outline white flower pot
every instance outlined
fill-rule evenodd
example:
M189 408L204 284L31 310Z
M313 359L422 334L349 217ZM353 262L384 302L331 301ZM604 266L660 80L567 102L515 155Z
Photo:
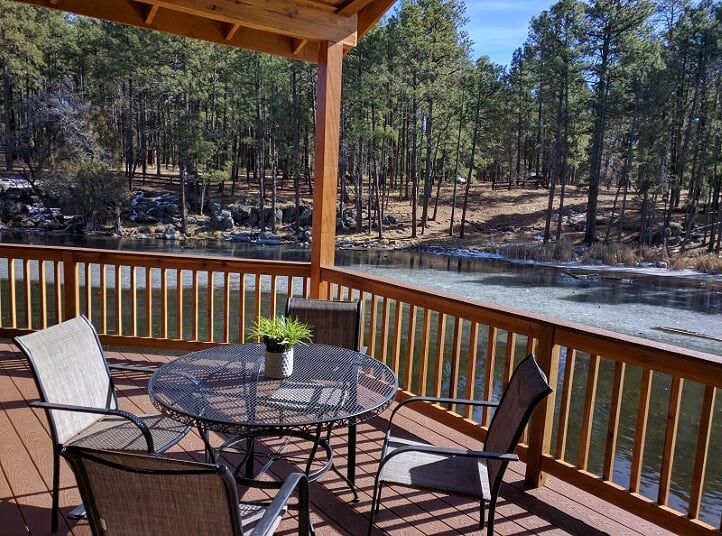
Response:
M265 375L270 378L280 379L290 376L293 371L293 347L284 352L280 353L266 351L265 356Z

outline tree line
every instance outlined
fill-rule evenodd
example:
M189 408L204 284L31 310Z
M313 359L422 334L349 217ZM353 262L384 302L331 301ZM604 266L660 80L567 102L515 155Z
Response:
M549 189L544 242L560 240L566 192L572 187L588 191L585 242L621 240L633 220L640 245L677 234L683 247L697 242L719 254L722 231L720 212L722 148L722 3L708 0L561 0L531 20L527 40L518 47L508 68L494 64L485 56L472 60L471 43L465 31L465 4L459 0L405 0L344 59L339 185L341 199L355 204L356 226L372 228L383 238L384 212L392 196L411 202L414 237L435 217L441 185L453 184L454 207L448 233L463 236L471 189L481 181L512 189L532 178ZM6 167L21 159L32 184L44 195L68 203L78 200L78 191L117 200L119 185L111 186L107 168L123 169L126 190L169 167L178 170L182 190L184 181L218 184L233 196L257 186L259 205L274 204L279 184L294 188L296 203L312 189L316 72L314 65L25 6L0 0L0 56L3 88L0 132ZM615 192L611 218L603 233L597 227L599 189Z

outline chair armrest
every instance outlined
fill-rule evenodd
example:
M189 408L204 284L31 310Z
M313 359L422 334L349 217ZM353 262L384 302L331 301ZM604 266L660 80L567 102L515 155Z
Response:
M388 423L388 430L390 430L393 419L398 411L409 404L423 402L440 404L444 403L462 405L468 405L486 407L498 407L498 402L479 400L475 400L451 398L424 396L412 396L398 403L393 409L390 415Z
M279 491L269 505L262 518L256 523L253 533L263 536L272 535L275 527L275 519L281 515L289 500L298 487L299 502L298 506L299 510L299 534L310 534L309 502L308 491L308 478L305 474L298 472L290 474L285 480Z
M133 372L141 372L151 374L157 369L150 367L141 367L133 365L113 364L108 363L109 369L114 370L119 370Z
M102 408L97 408L47 402L43 401L32 401L29 406L41 408L48 410L69 411L105 415L111 415L121 417L131 421L134 425L138 427L143 436L146 441L149 453L154 453L154 448L153 439L147 424L139 417L129 412L120 409Z
M388 454L384 455L379 466L379 473L387 463L395 457L410 452L418 452L448 456L459 456L484 459L494 460L507 462L520 460L516 453L508 453L451 448L428 445L407 445L394 450Z

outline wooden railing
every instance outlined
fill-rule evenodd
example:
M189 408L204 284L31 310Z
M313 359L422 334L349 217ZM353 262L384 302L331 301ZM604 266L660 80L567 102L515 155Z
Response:
M364 300L363 343L374 356L390 365L399 376L400 397L421 393L455 397L498 398L517 361L533 350L556 391L535 414L518 451L527 464L527 482L541 484L545 472L564 480L673 531L686 534L718 534L722 504L722 462L714 447L722 438L721 403L716 396L722 385L722 358L607 332L584 326L426 290L340 268L321 269L321 278L331 284L333 298ZM106 344L181 350L211 344L244 340L247 327L259 315L279 314L288 295L308 295L310 272L309 264L92 250L0 245L0 336L9 337L83 312L92 319ZM491 414L433 406L427 410L432 417L482 440Z
M105 343L122 346L187 350L210 344L245 341L247 328L260 315L274 315L281 312L288 295L309 295L310 266L306 263L290 262L257 262L224 257L215 258L71 248L11 245L0 245L0 333L9 336L44 327L82 313L90 318Z

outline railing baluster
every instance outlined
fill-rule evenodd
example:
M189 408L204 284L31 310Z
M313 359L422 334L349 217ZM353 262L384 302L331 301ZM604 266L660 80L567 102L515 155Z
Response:
M466 387L464 397L468 399L475 399L476 395L475 390L475 385L477 365L479 337L479 326L478 322L471 322L469 338L469 352L467 361L466 376ZM464 415L468 418L472 417L473 409L470 405L464 408Z
M31 272L30 259L25 259L23 262L23 290L25 306L25 327L32 329L32 311L33 305L32 301L31 276Z
M277 290L277 278L274 274L271 277L271 283L269 296L270 306L270 311L269 316L274 318L277 314L277 302L276 298Z
M230 342L230 304L231 294L230 290L231 282L231 273L226 270L223 274L223 316L224 320L223 325L223 342L227 344Z
M417 322L416 318L417 314L417 305L409 305L409 319L406 334L407 346L404 366L406 371L405 380L405 384L409 390L412 390L413 375L414 369L413 363L414 363L415 344L416 336Z
M93 307L92 300L93 296L92 289L92 264L87 262L84 265L85 295L85 306L86 316L90 319L94 318L92 313ZM42 277L41 280L45 280ZM41 287L44 288L44 285Z
M369 355L376 355L377 323L378 303L378 299L376 295L372 294L369 304L370 309L368 333L368 339Z
M176 339L184 339L183 327L184 307L183 301L184 291L183 270L179 268L176 271Z
M639 493L640 487L644 450L648 424L650 403L650 396L652 380L652 371L648 368L643 369L640 387L634 443L632 455L630 482L629 488L632 493Z
M503 388L506 388L513 372L514 368L514 361L517 333L506 331L506 343L504 361Z
M207 313L207 335L206 340L210 342L215 342L215 335L214 331L215 319L215 272L211 270L206 271L207 277L207 284L206 288L207 292L207 305L206 309Z
M40 328L43 329L48 327L48 307L47 284L47 270L46 261L42 260L39 263L39 274L40 296Z
M169 305L168 288L168 278L167 269L163 266L160 273L160 297L161 301L160 324L160 334L161 338L168 339L168 317L167 313Z
M153 296L153 272L151 267L146 267L145 272L145 307L146 315L145 336L149 337L153 337L153 303L154 305Z
M17 328L17 309L18 311L16 296L16 280L15 259L9 259L8 270L8 291L9 303L10 323L10 327Z
M257 320L261 317L262 313L262 290L261 292L262 285L261 274L256 274L255 281L255 304L254 319Z
M239 275L239 313L238 317L239 335L239 342L245 342L246 307L246 274L242 272Z
M705 387L701 408L697 444L697 448L695 454L694 466L691 478L691 487L689 504L688 509L688 516L693 519L697 519L700 514L700 508L704 486L704 482L707 466L707 454L709 450L713 426L713 417L716 394L716 389L710 385Z
M104 262L99 264L100 279L99 283L100 287L100 313L101 333L107 334L108 330L108 316L107 289L107 266Z
M431 322L432 318L431 310L427 307L424 308L422 338L421 342L422 348L420 358L419 374L420 376L420 386L419 393L423 395L427 395L428 385L428 379L429 363L431 347Z
M384 298L383 300L381 334L381 353L380 360L386 364L388 361L388 350L390 314L390 298ZM398 373L398 370L392 369L397 373Z
M63 288L64 301L63 308L63 319L74 318L78 313L79 302L78 285L78 265L73 254L70 250L63 252L63 279L64 283Z
M117 325L116 333L119 337L123 335L122 308L122 279L121 275L122 269L121 265L117 264L115 266L115 294L116 302L115 300L116 327Z
M616 449L623 394L623 390L626 366L623 362L615 361L609 417L607 431L605 453L602 474L604 480L611 481L613 477L614 464L616 453Z
M585 394L585 400L583 414L579 448L577 462L577 467L582 470L587 470L588 466L589 450L590 447L595 404L599 370L599 356L593 354L589 356Z
M395 305L393 339L394 343L391 364L391 368L399 374L401 373L400 364L401 344L404 337L401 332L402 326L402 319L404 306L403 302L397 300ZM409 390L410 384L406 384L404 387Z
M558 459L565 459L567 443L570 412L572 392L574 380L574 371L576 363L576 349L568 348L566 354L563 386L559 409L559 416L557 432L557 442L555 456Z
M495 364L497 333L498 331L496 327L489 327L487 334L487 343L485 365L484 390L484 398L491 401L494 397L493 389ZM481 421L484 426L488 426L490 422L492 413L491 408L483 408Z
M666 428L661 467L660 474L660 481L657 502L661 505L667 505L668 503L673 463L679 422L681 398L684 382L682 378L678 377L673 377L669 398L669 404L666 422Z
M461 350L463 329L463 325L462 320L458 317L454 317L454 327L452 343L451 365L450 378L448 392L448 396L452 398L458 398L458 388L460 369Z
M131 333L133 337L137 337L137 318L138 314L137 293L137 267L133 266L129 266L130 274L130 307L131 313L130 318L131 328Z
M191 339L195 341L199 341L199 330L198 326L200 318L199 315L199 273L198 269L192 269L192 287L191 291L192 295L191 309L192 319Z
M447 315L444 313L440 313L437 318L437 333L436 346L435 365L433 382L434 396L442 396L443 370L444 353L446 333L446 325Z

